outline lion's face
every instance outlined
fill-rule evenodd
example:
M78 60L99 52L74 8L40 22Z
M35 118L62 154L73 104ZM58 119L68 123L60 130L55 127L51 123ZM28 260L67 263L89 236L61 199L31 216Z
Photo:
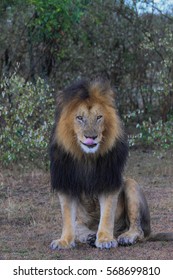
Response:
M75 114L74 123L74 131L76 135L77 141L82 150L86 153L94 153L98 151L101 143L103 141L104 123L104 111L101 105L95 104L94 106L90 107L84 104L84 105L78 107L78 108Z
M114 105L114 100L112 91L108 89L103 92L100 84L94 84L89 87L88 92L88 96L81 97L81 89L79 88L77 92L75 92L76 95L71 100L64 103L62 101L62 109L60 117L56 127L55 138L56 142L68 153L72 154L76 158L81 159L83 155L103 155L112 149L116 142L121 136L122 132L120 119L117 114L116 109ZM61 96L63 100L63 95Z

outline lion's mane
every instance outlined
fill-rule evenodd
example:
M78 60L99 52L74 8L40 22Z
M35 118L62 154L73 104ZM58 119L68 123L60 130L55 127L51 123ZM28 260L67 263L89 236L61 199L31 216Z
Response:
M126 136L124 132L123 127L117 113L115 103L115 98L112 91L107 83L97 82L79 81L58 94L55 122L51 137L50 148L50 167L52 188L60 193L64 193L77 198L84 194L88 196L93 196L112 192L120 188L122 181L122 173L125 165L128 152L128 148ZM80 105L80 103L84 101L86 102L93 97L98 103L102 102L107 110L107 122L105 130L104 144L105 146L104 153L99 153L96 155L88 155L81 151L79 146L73 141L76 141L73 135L73 124L71 118L71 110ZM57 131L58 127L62 131L61 136L61 140L60 142L57 136ZM111 145L107 144L111 137L115 137L110 141ZM61 121L64 116L64 122ZM110 131L108 130L114 130L114 133Z

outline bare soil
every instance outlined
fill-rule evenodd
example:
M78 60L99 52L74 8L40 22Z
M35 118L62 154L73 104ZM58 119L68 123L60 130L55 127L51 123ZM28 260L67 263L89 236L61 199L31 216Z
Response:
M108 250L100 250L85 244L77 244L76 248L69 250L50 250L49 245L52 240L60 237L61 231L61 216L58 199L50 190L50 180L49 173L38 169L14 166L16 167L5 169L1 167L0 174L0 259L82 259L86 260L99 259L118 259L122 260L127 259L173 259L173 242L148 242L138 243L132 246L126 247L120 247ZM169 232L173 231L173 150L166 151L147 151L138 150L131 151L126 170L126 174L134 178L142 185L148 201L151 213L151 220L152 230L155 232L165 231Z

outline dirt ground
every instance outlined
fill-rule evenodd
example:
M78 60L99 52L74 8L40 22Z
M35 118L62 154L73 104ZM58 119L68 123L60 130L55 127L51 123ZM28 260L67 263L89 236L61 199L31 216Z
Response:
M50 181L49 174L40 170L15 167L6 169L1 168L0 173L0 259L37 259L44 260L53 259L81 259L85 260L100 259L130 260L137 259L173 259L173 242L152 242L138 243L132 246L126 247L120 247L108 250L101 250L92 248L85 244L78 244L76 248L69 250L51 251L49 245L52 240L60 237L61 231L61 217L58 198L50 192ZM126 170L126 174L134 178L143 186L149 205L151 213L151 224L154 232L167 231L173 231L173 150L156 152L156 151L135 150L130 152L130 154Z

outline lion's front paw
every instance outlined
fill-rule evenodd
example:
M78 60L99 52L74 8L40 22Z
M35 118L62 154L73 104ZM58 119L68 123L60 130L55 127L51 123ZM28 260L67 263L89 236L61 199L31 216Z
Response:
M109 240L99 241L97 239L95 244L97 248L104 249L108 249L117 247L118 245L117 241L114 239L113 240Z
M104 249L108 249L117 247L118 245L117 241L114 239L110 240L96 240L95 244L97 248Z
M138 241L136 240L141 240L144 236L142 231L132 231L130 230L120 235L117 239L119 245L126 246L134 244Z
M57 240L53 240L50 245L50 247L52 250L59 249L59 250L62 249L69 249L75 247L75 242L69 242L63 239L59 239Z
M117 243L116 239L110 237L103 233L99 233L96 240L95 245L98 248L103 249L107 249L114 248L118 246L118 241Z

